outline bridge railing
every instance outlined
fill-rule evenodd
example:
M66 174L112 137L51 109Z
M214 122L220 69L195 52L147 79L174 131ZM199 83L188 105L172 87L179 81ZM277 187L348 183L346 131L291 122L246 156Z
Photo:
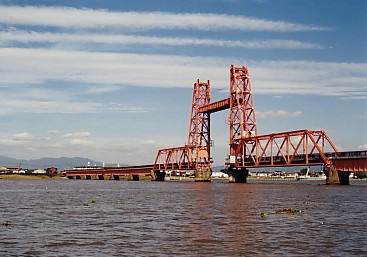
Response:
M353 158L359 158L357 157L366 158L367 156L367 150L362 150L364 151L355 151L339 152L336 156L335 153L329 153L331 154L327 157L338 158L348 157Z

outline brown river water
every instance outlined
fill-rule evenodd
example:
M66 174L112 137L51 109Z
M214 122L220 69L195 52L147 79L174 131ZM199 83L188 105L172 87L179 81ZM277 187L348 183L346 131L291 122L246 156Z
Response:
M246 184L231 184L220 180L209 183L178 182L69 180L0 180L0 256L367 256L367 180L353 180L349 186L327 186L319 181L250 181ZM275 214L275 211L291 208L302 211L297 213Z

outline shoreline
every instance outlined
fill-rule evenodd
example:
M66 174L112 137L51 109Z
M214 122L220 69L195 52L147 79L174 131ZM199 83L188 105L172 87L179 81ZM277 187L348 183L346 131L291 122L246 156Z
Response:
M33 175L15 174L0 174L0 179L6 179L4 180L11 179L22 179L26 180L31 179L61 179L63 178L57 175L56 176L42 175Z
M52 176L51 176L44 174L40 175L40 174L35 175L29 174L0 174L0 180L4 179L5 180L19 179L20 180L32 180L32 179L36 180L43 179L50 180L50 179L54 180L67 179L67 177L58 175ZM251 177L251 176L246 179L250 180L271 181L298 181L294 178L270 177ZM166 181L193 181L196 179L187 177L172 176ZM213 181L218 180L228 180L228 178L212 178L211 180ZM361 179L349 178L352 180L367 180L367 178L363 179ZM319 180L322 181L324 180Z

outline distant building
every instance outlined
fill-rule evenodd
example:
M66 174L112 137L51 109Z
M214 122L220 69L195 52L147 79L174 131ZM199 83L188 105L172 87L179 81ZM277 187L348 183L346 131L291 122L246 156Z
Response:
M3 173L19 173L19 170L22 170L22 168L18 166L0 166L0 172Z
M58 169L54 167L49 167L51 168L47 168L46 171L47 175L52 176L57 175L57 173Z
M33 170L32 174L47 174L46 170L42 169L37 169Z
M228 174L218 171L214 172L213 171L211 177L214 178L228 178Z

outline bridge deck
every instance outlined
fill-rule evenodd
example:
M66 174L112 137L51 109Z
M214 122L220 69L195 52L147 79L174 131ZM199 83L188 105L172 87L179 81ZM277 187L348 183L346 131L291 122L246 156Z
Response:
M140 166L136 166L114 167L77 167L73 169L64 171L68 177L73 176L88 176L109 175L114 176L114 175L118 176L131 175L143 175L150 174L151 170L152 170L154 165L141 165Z
M257 164L255 163L253 158L245 158L244 162L242 167L247 168L275 167L292 166L310 166L323 165L325 164L320 154L314 154L306 156L306 155L301 154L292 159L292 163L287 163L283 157L264 157L259 159ZM325 153L325 156L330 159L336 170L348 172L367 171L367 151L348 151L350 152L329 153Z

